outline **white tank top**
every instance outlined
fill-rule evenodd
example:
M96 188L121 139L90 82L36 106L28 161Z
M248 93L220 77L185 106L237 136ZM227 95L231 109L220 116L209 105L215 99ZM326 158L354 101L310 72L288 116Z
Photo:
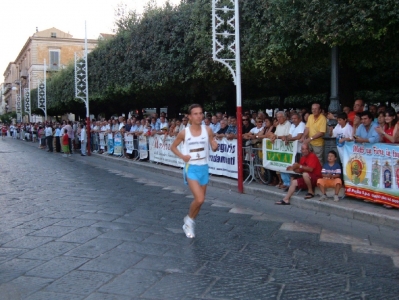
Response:
M195 137L191 134L190 127L185 127L185 138L183 147L185 155L189 155L192 157L188 163L192 165L204 165L208 163L209 136L205 125L201 125L201 134Z

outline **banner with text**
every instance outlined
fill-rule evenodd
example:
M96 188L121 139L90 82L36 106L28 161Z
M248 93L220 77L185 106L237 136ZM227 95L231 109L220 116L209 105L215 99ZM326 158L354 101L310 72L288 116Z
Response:
M342 161L346 195L364 199L383 204L394 206L399 208L399 150L397 145L380 143L370 144L360 144L352 142L346 142L344 146L343 161Z
M209 150L209 157L208 161L210 174L221 175L233 178L238 178L237 149L237 140L228 140L224 138L221 140L217 140L219 146L216 152ZM156 135L149 138L149 150L150 160L156 162L179 167L184 167L184 162L172 153L170 149L175 137L160 135ZM181 150L182 143L179 146L179 150Z
M138 145L140 158L142 160L148 158L148 154L147 137L145 136L140 136L138 137L139 143L139 147Z
M133 139L133 135L132 135L125 133L125 137L124 137L126 148L126 153L131 154L133 153L134 148Z
M107 145L108 147L108 154L113 154L114 150L114 142L112 133L110 133L107 135L108 139Z
M114 150L113 155L118 156L123 156L123 149L124 149L123 145L122 134L119 132L117 132L114 137Z
M263 166L268 169L277 171L282 172L286 172L286 168L294 164L295 162L295 157L297 153L298 141L289 142L285 142L280 139L276 139L273 143L270 139L263 139L262 146L263 151L262 152Z

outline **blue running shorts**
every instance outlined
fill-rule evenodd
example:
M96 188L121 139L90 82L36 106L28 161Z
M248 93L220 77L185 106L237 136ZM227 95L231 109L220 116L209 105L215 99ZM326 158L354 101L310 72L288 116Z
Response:
M183 169L183 174L184 182L187 186L188 185L187 178L191 180L195 180L198 181L201 186L208 184L209 180L209 168L207 164L203 165L194 165L186 164L184 168Z

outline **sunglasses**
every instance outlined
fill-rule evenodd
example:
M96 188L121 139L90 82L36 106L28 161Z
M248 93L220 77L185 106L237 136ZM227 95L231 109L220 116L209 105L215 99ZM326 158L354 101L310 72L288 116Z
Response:
M245 119L241 119L244 121L248 121L248 119L244 118Z

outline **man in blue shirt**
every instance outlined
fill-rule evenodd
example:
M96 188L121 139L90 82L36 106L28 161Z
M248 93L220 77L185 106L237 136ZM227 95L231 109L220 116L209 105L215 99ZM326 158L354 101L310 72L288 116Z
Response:
M368 111L364 111L362 114L361 118L361 122L362 124L357 128L356 133L353 137L356 143L376 143L380 141L380 137L376 130L375 129L378 125L373 122L374 117L373 117L372 113Z

